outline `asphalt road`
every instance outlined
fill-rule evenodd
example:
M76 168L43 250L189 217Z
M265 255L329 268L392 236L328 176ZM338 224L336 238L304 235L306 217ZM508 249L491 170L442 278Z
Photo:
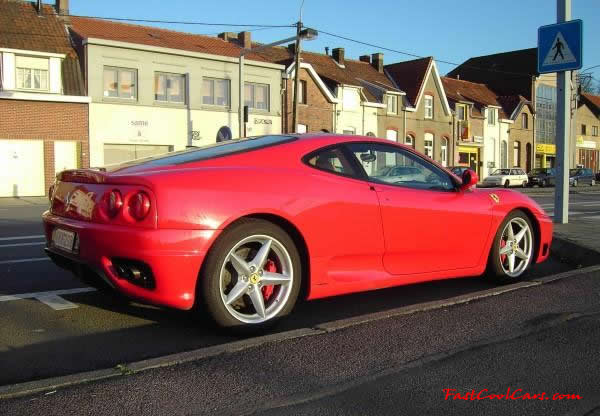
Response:
M10 207L0 206L0 369L0 385L8 384L101 368L111 368L123 363L230 342L237 338L222 335L203 317L190 313L141 305L110 294L90 290L69 274L45 259L40 216L46 207L33 205ZM392 309L401 306L448 298L489 288L489 284L480 279L470 278L415 285L299 304L291 318L278 328L279 332L299 328L312 328L328 322ZM600 194L577 194L571 196L572 219L600 216ZM534 268L528 279L568 270L567 265L551 260ZM554 196L548 194L530 195L539 202L550 212ZM422 328L419 332L431 338L442 335Z
M597 342L600 335L600 272L593 272L468 303L429 311L390 317L340 329L333 328L303 337L268 343L176 366L161 368L16 399L0 401L0 414L121 415L199 415L203 414L330 415L598 415L600 411L600 350ZM486 390L490 394L503 394L510 388L515 397L546 393L547 400L502 399L470 400L446 399L446 388L462 394ZM558 394L578 395L572 399L552 400Z

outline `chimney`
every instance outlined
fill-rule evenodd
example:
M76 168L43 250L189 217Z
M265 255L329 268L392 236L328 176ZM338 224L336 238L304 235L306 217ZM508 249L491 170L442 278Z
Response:
M239 43L241 47L248 49L250 49L252 45L251 44L251 32L247 31L243 31L243 32L238 33L237 38Z
M327 45L325 48L325 53L328 57L329 55L329 48Z
M37 0L37 7L36 5L38 15L41 16L43 15L43 7L42 0Z
M218 38L222 39L228 42L232 40L238 39L237 38L237 34L232 32L223 32L218 34Z
M291 43L287 45L287 48L290 54L295 55L295 43Z
M372 59L372 65L378 72L383 73L384 65L383 53L375 53L371 55Z
M55 6L57 13L61 16L68 16L69 14L69 1L67 0L56 0L56 6Z
M363 55L359 57L359 60L362 62L369 63L370 65L371 61L371 57L368 55Z
M333 49L332 50L332 56L335 61L340 65L344 65L344 48L335 48Z

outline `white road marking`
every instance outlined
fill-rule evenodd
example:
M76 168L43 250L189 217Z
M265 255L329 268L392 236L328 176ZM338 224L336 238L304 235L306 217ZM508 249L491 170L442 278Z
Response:
M0 296L0 302L4 302L27 299L36 299L55 310L61 310L77 308L79 306L63 298L59 295L64 295L96 291L96 288L87 287L82 288L68 289L61 290L38 292Z
M48 257L41 257L39 258L32 258L22 259L8 260L0 261L0 265L5 264L22 263L33 262L44 261L48 261L51 259Z
M79 306L57 295L48 295L46 296L37 297L36 299L50 307L55 310L61 310L77 308Z
M28 239L32 239L45 238L45 235L30 235L28 236L20 236L8 237L4 237L0 238L0 241L21 240Z
M0 248L15 247L28 246L43 245L46 243L44 242L34 242L30 243L24 243L10 244L0 245Z

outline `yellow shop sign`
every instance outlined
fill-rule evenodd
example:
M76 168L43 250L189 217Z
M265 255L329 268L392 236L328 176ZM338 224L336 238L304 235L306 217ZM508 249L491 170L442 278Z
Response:
M553 144L537 144L536 147L536 153L552 154L556 154L556 146Z

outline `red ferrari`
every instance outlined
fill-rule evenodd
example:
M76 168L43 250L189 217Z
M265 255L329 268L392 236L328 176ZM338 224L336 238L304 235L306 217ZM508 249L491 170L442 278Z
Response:
M51 209L43 214L48 254L56 263L88 281L96 276L119 292L142 301L185 310L202 304L219 326L246 329L261 329L290 313L299 297L313 299L444 278L487 275L501 282L514 282L533 264L547 259L552 237L552 221L532 199L512 190L476 190L477 175L467 170L461 180L430 159L402 145L368 137L321 134L298 136L264 136L227 142L132 162L114 168L63 171L50 191Z

